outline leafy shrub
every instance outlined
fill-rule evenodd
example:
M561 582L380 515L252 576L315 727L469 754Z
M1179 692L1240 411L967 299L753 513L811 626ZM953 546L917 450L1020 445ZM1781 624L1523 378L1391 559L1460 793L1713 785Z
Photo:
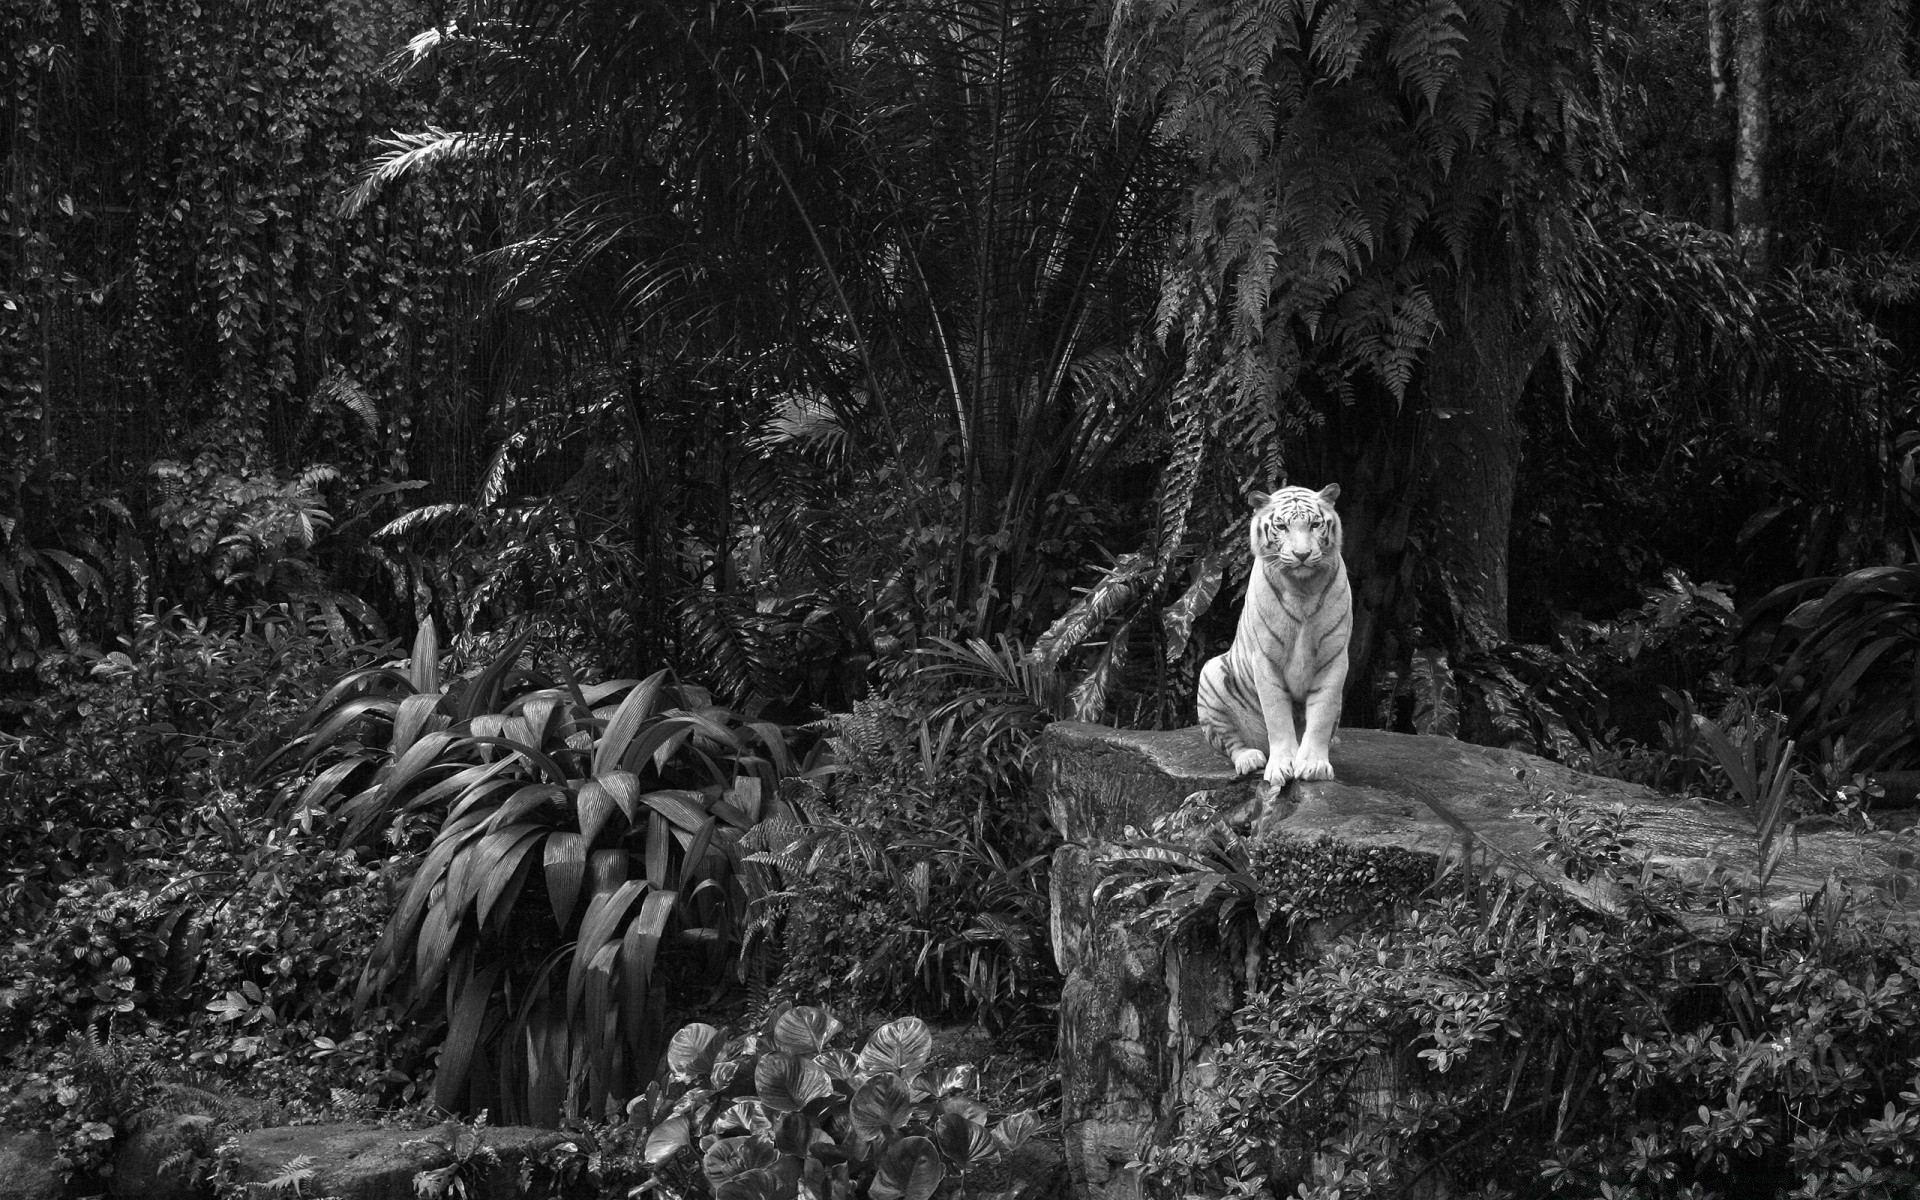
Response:
M356 1008L360 967L394 910L394 876L405 862L372 863L294 831L256 826L257 844L245 853L182 862L182 872L198 868L207 877L192 894L196 949L190 984L195 1013L185 1029L183 1061L295 1106L324 1107L337 1087L381 1104L404 1104L425 1098L426 1031L410 1026L390 1007Z
M68 883L34 939L0 952L8 983L0 989L0 1043L26 1036L47 1043L73 1031L89 1032L117 1018L132 1029L140 1026L157 994L167 990L184 975L191 923L186 910L148 892L116 888L98 878Z
M937 1195L965 1195L968 1172L982 1172L1031 1137L1037 1124L1030 1114L1014 1114L989 1129L987 1109L970 1096L975 1072L969 1065L941 1071L927 1067L933 1039L918 1018L899 1019L875 1030L858 1053L830 1047L843 1025L823 1008L799 1007L778 1009L754 1032L733 1039L704 1022L686 1026L674 1035L666 1057L671 1077L629 1104L630 1121L647 1134L643 1154L653 1173L636 1191L681 1200L709 1197L871 1197L875 1200L926 1200Z
M58 1139L54 1166L68 1181L99 1180L109 1172L117 1137L132 1130L138 1113L153 1100L158 1082L156 1047L150 1041L138 1039L109 1042L97 1034L70 1034L36 1070L25 1074L15 1095L0 1094L0 1123L45 1127Z
M387 997L416 1017L443 996L446 1028L434 1086L436 1103L491 1108L517 1123L596 1114L637 1091L664 1047L665 986L680 975L719 980L742 946L749 903L771 889L766 868L743 859L740 835L785 808L771 793L793 767L779 727L741 719L711 704L704 690L655 676L593 684L552 680L517 665L525 639L516 639L470 678L444 680L431 625L423 627L410 661L352 671L329 690L264 769L302 768L281 791L281 805L298 824L326 828L346 847L368 845L377 835L409 851L430 833L402 897L365 963L357 1002Z
M1920 640L1920 565L1866 567L1843 576L1808 578L1774 590L1743 615L1744 636L1760 670L1783 698L1788 734L1809 747L1839 739L1856 750L1859 767L1868 770L1896 770L1920 764Z
M352 624L375 637L384 636L379 619L363 599L334 587L313 552L333 522L321 489L340 476L332 467L313 466L291 479L282 479L276 472L228 462L222 455L208 452L187 463L162 460L151 466L158 498L151 513L161 538L161 558L176 593L207 613L227 613L262 604L285 605L300 623L316 615L335 641L352 641Z
M1433 867L1422 855L1395 847L1354 847L1325 835L1307 840L1277 831L1249 841L1218 820L1205 802L1161 816L1147 831L1105 850L1099 858L1101 877L1095 902L1166 938L1197 933L1210 938L1234 960L1247 963L1256 983L1264 950L1283 943L1303 922L1364 911L1382 895L1417 895L1432 881Z
M274 727L309 705L331 674L362 661L369 650L336 644L276 607L250 610L236 629L222 630L174 610L142 617L122 648L93 659L85 677L57 677L51 689L31 702L17 735L0 737L0 901L24 923L55 901L60 884L90 874L124 884L146 858L235 816L236 794L252 754L271 738Z
M109 585L102 568L109 557L87 527L100 522L87 520L50 487L44 473L14 469L0 470L0 578L6 581L0 589L0 673L30 671L57 645L70 654L81 650L84 632L81 617L90 604L106 601ZM110 502L84 506L93 510L89 515L110 521L127 516L123 506Z
M1458 871L1422 895L1402 880L1379 889L1366 906L1371 922L1313 953L1281 936L1267 941L1271 985L1252 992L1206 1067L1210 1079L1173 1136L1144 1163L1161 1195L1402 1196L1429 1185L1473 1194L1641 1197L1909 1195L1920 1185L1920 1007L1914 991L1920 944L1910 929L1885 923L1873 897L1832 883L1801 912L1771 912L1725 871L1685 879L1637 850L1624 820L1550 799L1538 817L1548 857L1573 877L1593 877L1618 900L1607 914L1579 906L1558 889L1515 878L1493 886ZM1283 900L1262 890L1254 903Z
M763 860L779 866L788 888L769 897L760 916L786 918L785 961L775 989L786 999L970 1017L993 1029L1037 1024L1057 993L1058 976L1047 947L1047 866L1052 837L1030 792L1025 752L1049 716L1017 687L957 687L939 677L920 697L868 699L834 721L836 732L829 740L838 774L807 808L808 826L785 831Z
M353 853L327 848L317 837L272 828L257 817L242 824L234 843L201 841L174 846L167 873L131 887L113 887L98 878L67 884L57 905L0 954L0 1046L30 1060L64 1036L98 1037L115 1046L124 1040L160 1039L170 1072L190 1070L228 1079L292 1107L325 1108L337 1087L379 1103L406 1103L426 1094L415 1077L426 1066L419 1032L402 1026L391 1009L355 1013L354 1002L360 966L393 908L388 868L366 865Z

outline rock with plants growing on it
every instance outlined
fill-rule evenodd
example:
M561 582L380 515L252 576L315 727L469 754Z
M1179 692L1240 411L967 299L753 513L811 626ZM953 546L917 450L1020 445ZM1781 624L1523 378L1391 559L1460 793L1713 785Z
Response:
M843 1024L824 1008L796 1007L777 1010L753 1032L730 1038L721 1030L701 1022L685 1026L672 1038L667 1054L669 1076L629 1103L629 1121L644 1137L643 1156L652 1173L637 1192L675 1200L807 1200L862 1196L878 1200L928 1200L936 1196L994 1196L1010 1200L1019 1189L987 1193L979 1185L1004 1178L995 1168L1034 1135L1038 1123L1030 1113L1012 1114L995 1124L971 1093L976 1075L972 1067L930 1068L932 1034L919 1018L899 1019L876 1029L857 1053L832 1046Z

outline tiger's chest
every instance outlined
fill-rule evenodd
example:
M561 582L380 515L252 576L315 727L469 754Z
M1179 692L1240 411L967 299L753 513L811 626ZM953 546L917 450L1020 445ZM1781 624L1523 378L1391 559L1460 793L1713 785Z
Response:
M1241 634L1251 636L1254 644L1245 648L1259 659L1258 668L1277 675L1289 694L1304 695L1333 659L1345 649L1349 607L1344 572L1336 570L1331 578L1312 581L1318 585L1310 588L1279 586L1264 578L1259 578L1249 605L1254 611Z

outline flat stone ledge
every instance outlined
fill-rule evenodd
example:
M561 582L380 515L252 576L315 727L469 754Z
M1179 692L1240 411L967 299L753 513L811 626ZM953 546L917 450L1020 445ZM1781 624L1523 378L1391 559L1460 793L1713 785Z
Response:
M1625 807L1635 825L1631 837L1658 863L1688 874L1718 864L1735 873L1758 870L1755 824L1745 811L1574 770L1534 755L1438 737L1344 728L1331 754L1336 780L1293 783L1265 804L1260 826L1306 836L1325 833L1356 845L1393 846L1437 856L1458 850L1459 832L1432 807L1441 804L1485 845L1539 871L1540 877L1604 905L1608 899L1571 883L1539 862L1540 829L1533 819L1549 793L1595 808ZM1047 730L1047 754L1080 759L1069 774L1160 775L1167 786L1149 790L1148 802L1089 812L1093 789L1082 782L1065 798L1049 795L1069 841L1111 840L1128 824L1143 826L1158 815L1152 802L1179 790L1213 792L1221 809L1260 801L1253 777L1235 778L1227 758L1208 743L1197 728L1159 732L1126 731L1080 723L1056 723ZM1893 920L1920 921L1920 861L1889 838L1818 827L1785 832L1788 844L1764 892L1764 903L1777 910L1795 910L1832 879L1880 893Z

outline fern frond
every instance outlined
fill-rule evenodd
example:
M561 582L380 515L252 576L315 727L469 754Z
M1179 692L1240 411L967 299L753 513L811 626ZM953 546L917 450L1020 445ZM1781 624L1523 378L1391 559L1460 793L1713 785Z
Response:
M331 403L337 403L362 422L371 434L377 437L381 431L381 420L378 406L369 393L342 369L326 376L316 388L309 402L312 408L317 409Z

